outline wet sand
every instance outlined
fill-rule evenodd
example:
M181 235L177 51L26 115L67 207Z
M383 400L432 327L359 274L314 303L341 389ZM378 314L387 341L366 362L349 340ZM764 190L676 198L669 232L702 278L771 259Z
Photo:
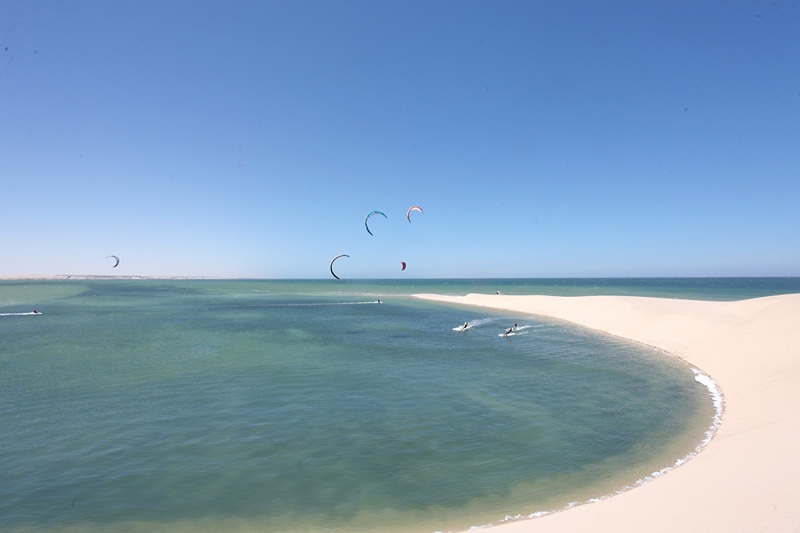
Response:
M682 531L767 532L800 531L800 389L800 293L731 302L719 302L621 296L557 297L471 294L466 296L420 295L416 297L451 304L489 308L523 315L539 315L563 320L662 349L705 372L716 381L724 396L722 423L710 443L696 457L664 475L638 487L606 499L533 518L520 518L480 530L495 533L547 532L672 532ZM551 510L531 509L530 513Z

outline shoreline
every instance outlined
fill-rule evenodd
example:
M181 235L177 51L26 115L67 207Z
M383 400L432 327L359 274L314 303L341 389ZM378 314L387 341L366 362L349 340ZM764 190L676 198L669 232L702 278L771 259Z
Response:
M800 490L794 481L800 472L800 462L795 451L800 443L800 384L800 293L735 301L702 301L630 296L525 296L470 294L465 296L415 294L416 298L461 306L476 307L558 319L660 349L670 356L676 356L714 381L724 396L724 413L718 428L688 461L680 461L664 474L656 473L633 487L622 487L621 491L561 510L522 510L530 514L480 528L491 533L556 532L591 531L595 532L754 531L766 532L794 531L800 523Z
M136 275L65 275L0 275L0 281L51 281L74 280L176 280L210 280L223 279L209 276L158 276Z

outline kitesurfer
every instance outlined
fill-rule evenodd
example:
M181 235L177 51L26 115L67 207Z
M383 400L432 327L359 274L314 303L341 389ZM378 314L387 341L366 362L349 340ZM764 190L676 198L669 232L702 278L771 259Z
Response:
M468 328L468 322L465 322L463 326L462 325L462 330L464 330Z
M40 314L40 312L38 310L34 309L33 312L35 314Z
M504 336L508 336L514 329L513 327L511 328L509 328L505 331Z
M368 225L369 218L377 214L381 214L384 218L388 218L383 212L379 211L372 211L367 215L365 219L365 223L366 231L371 235L373 235Z

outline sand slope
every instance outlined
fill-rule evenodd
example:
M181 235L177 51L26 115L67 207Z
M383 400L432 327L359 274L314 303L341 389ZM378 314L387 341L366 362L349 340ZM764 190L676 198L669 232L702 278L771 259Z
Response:
M519 532L679 532L692 531L717 532L800 532L800 294L767 297L735 302L717 302L619 296L554 297L470 294L462 297L427 295L416 296L436 301L554 317L664 349L698 367L716 380L726 398L722 425L713 440L697 457L666 475L640 487L611 498L531 520L519 520L482 530L500 533Z

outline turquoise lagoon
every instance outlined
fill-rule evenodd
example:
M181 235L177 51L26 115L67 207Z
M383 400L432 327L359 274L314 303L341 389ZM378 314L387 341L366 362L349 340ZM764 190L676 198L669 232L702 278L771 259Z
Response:
M676 358L644 346L541 318L443 306L411 298L414 293L624 294L726 300L800 291L798 278L719 279L559 280L264 281L260 280L89 280L0 282L0 528L4 531L258 531L262 532L453 531L566 507L626 488L694 453L715 421L715 402L696 373ZM515 321L521 328L514 337L498 336ZM451 329L467 320L477 325L462 334Z

